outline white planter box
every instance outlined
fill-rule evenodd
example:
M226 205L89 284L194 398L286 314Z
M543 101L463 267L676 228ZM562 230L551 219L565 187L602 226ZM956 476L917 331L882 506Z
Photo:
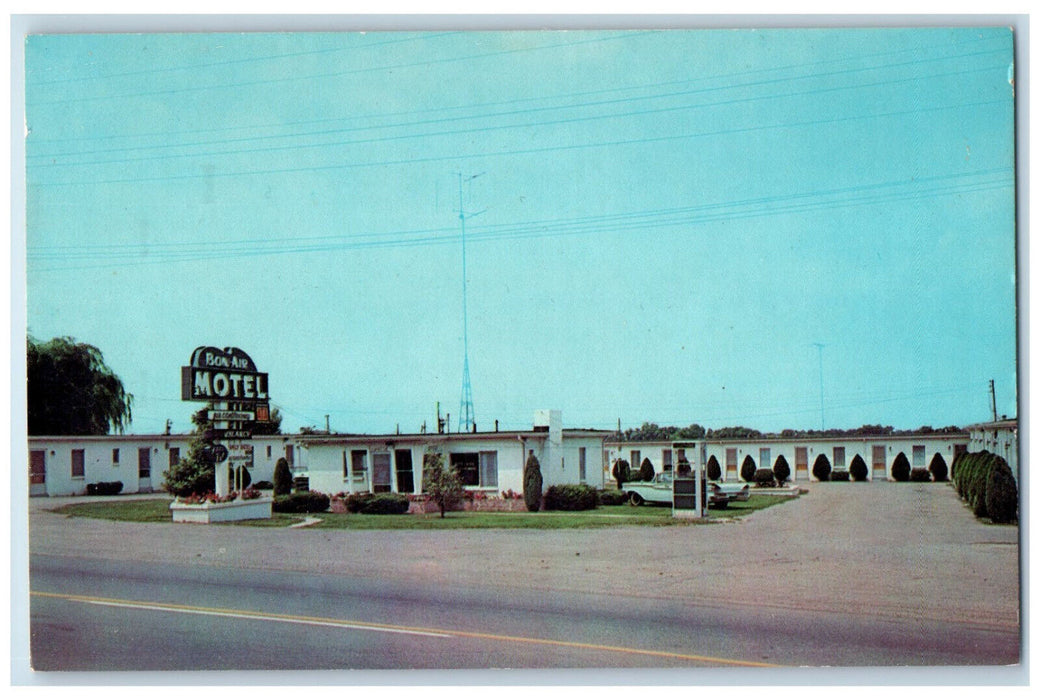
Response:
M262 497L257 499L247 500L238 500L222 503L187 504L175 501L169 506L173 518L173 522L198 523L208 524L212 523L258 519L270 519L272 515L272 507L273 499L269 497Z

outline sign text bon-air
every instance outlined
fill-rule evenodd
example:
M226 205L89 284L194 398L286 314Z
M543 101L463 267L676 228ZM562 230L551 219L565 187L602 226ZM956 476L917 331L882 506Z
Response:
M268 373L258 372L251 358L238 348L226 348L222 350L212 347L199 347L193 353L191 365L182 368L182 400L199 401L268 402Z

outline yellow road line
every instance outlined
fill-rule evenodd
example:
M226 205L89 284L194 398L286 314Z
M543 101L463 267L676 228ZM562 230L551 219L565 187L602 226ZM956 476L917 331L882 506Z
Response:
M617 646L476 632L405 626L370 622L230 609L173 604L32 591L32 596L92 604L238 618L245 619L315 625L440 637L456 637L513 643L553 646L596 651L605 651L697 662L715 665L724 665L748 667L778 667L775 664L690 654Z

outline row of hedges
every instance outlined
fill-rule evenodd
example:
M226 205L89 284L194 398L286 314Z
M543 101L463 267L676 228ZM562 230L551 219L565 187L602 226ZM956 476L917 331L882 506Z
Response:
M87 494L92 496L96 495L101 496L119 494L123 488L123 484L120 480L113 482L102 482L87 484L86 489Z
M406 514L409 509L410 501L407 495L398 493L381 493L377 494L367 493L351 493L342 498L346 510L351 513L370 514Z
M288 513L319 513L327 511L330 505L330 497L320 492L302 491L289 494L275 496L272 506L273 512Z
M980 518L987 517L996 523L1008 523L1017 521L1018 501L1018 491L1014 476L1006 461L1001 457L984 450L977 453L962 453L955 458L952 468L952 475L958 494L972 509L975 516Z
M596 489L590 486L582 484L568 484L564 485L552 485L545 492L543 498L543 506L545 510L566 511L575 511L590 510L597 507L599 500Z

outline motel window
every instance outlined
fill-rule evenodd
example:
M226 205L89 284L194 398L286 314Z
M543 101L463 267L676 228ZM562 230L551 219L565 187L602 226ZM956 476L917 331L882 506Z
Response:
M771 464L771 448L760 448L760 458L759 463L762 468L769 468Z
M388 492L392 491L390 452L374 452L372 455L372 490L375 493Z
M72 460L71 465L71 474L72 478L85 478L85 451L82 449L73 449L71 453Z
M872 468L877 471L883 471L886 469L887 451L885 445L881 444L882 445L872 445Z
M682 461L686 460L686 458L685 449L678 449L677 452L677 458L678 462L682 462Z
M953 444L953 450L954 458L968 451L968 445L964 444Z
M726 448L726 465L727 471L732 471L736 469L737 463L737 452L736 448Z
M355 481L367 480L367 450L353 450L351 453L351 468L352 476Z
M796 470L807 470L808 466L808 447L795 447L795 454Z
M925 453L925 445L914 445L912 448L912 467L924 467L926 458Z
M169 449L169 466L173 467L178 465L180 460L180 449L177 447L173 447Z
M835 468L844 467L845 465L845 447L833 447L833 465Z
M414 490L414 479L412 461L412 451L409 449L400 449L395 451L395 459L397 482L397 489L399 493L412 493Z
M641 454L639 450L632 450L630 453L630 466L632 470L638 470L641 465Z
M485 487L497 487L498 483L497 474L497 452L491 451L480 452L480 461L479 465L480 473L480 486Z
M150 478L150 459L151 453L149 447L143 447L138 449L139 474L139 478L144 479Z
M270 460L272 456L272 446L267 444L266 449L266 455L268 460Z
M112 462L113 466L118 466L120 459L120 452L119 448L112 448Z
M579 483L585 483L586 479L586 447L579 447Z
M293 467L294 463L293 446L291 445L285 445L285 458L287 461L290 468Z
M662 452L662 468L664 472L672 471L672 449L664 449Z

